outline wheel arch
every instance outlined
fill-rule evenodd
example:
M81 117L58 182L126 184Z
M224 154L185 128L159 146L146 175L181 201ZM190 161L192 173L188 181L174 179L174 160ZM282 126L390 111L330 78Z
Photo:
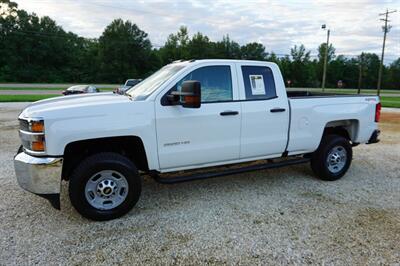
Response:
M102 152L114 152L125 156L133 162L140 171L148 171L149 169L147 157L144 145L142 139L137 136L120 136L116 137L112 137L88 139L71 142L66 145L64 151L64 157L62 173L62 180L69 180L72 170L85 158L91 155Z
M323 137L330 134L334 134L339 135L347 139L353 143L354 143L357 138L359 129L359 121L356 119L349 119L345 120L338 120L327 122L324 128Z

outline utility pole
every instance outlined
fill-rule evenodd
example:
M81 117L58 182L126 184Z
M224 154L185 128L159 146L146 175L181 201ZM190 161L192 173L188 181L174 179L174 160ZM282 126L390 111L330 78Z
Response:
M391 12L392 13L396 12L396 10L388 11L388 8L385 13L382 13L378 15L381 16L385 16L385 18L383 19L379 19L385 22L385 25L381 28L383 28L384 35L383 42L382 50L381 59L378 76L377 90L377 94L379 97L381 88L382 73L384 56L385 44L386 40L386 36L389 31L391 27L390 24L388 27L388 21L389 23L388 16Z
M325 87L326 75L327 61L329 46L330 29L328 29L327 32L327 39L325 51L324 60L323 72L322 83L322 90L324 93ZM327 28L326 27L326 25L324 24L320 27L323 29Z
M358 92L356 93L360 94L361 92L362 76L363 68L362 70L363 64L363 52L359 57L359 72L358 87Z

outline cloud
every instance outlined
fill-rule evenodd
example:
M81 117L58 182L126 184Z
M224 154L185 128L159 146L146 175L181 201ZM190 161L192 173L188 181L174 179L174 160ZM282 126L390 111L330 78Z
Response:
M117 0L113 1L91 0L82 1L60 0L16 0L20 7L30 12L34 12L41 16L46 15L54 19L67 30L86 37L99 37L106 26L114 19L118 18L129 19L149 34L149 38L155 46L163 45L169 34L177 31L181 25L187 26L191 34L198 32L205 34L215 41L222 39L223 35L229 34L232 39L242 44L255 41L265 44L267 51L273 51L280 54L287 54L293 45L302 43L315 54L319 44L326 41L326 32L321 29L321 24L326 24L331 30L331 40L338 54L359 55L362 51L380 53L383 34L378 14L384 12L386 8L393 9L400 9L400 0L355 0L351 1L339 0L335 1L331 0L299 1L295 0L281 1L277 0L265 1L215 0L161 1L133 1ZM400 57L400 10L390 16L393 27L388 36L386 47L386 63Z

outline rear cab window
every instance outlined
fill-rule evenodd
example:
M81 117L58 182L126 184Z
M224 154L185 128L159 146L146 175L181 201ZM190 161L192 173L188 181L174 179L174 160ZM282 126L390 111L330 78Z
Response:
M264 66L255 66L241 65L241 71L242 73L245 92L245 100L266 100L276 98L277 94L276 95L276 90L273 73L270 67Z

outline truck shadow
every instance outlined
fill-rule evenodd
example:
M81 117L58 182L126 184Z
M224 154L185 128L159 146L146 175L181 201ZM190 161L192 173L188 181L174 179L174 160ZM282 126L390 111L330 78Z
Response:
M195 208L201 208L212 205L225 204L233 206L233 203L253 196L262 198L267 196L265 204L268 204L268 196L276 196L276 193L281 193L286 190L288 194L291 188L306 187L317 180L313 176L308 164L303 165L292 166L276 169L272 169L262 170L206 179L174 184L162 184L158 183L152 178L148 176L144 176L142 184L142 193L138 203L129 213L120 219L134 219L139 215L148 215L152 213L164 213L188 210L189 211ZM71 222L81 222L86 219L82 218L72 207L68 197L68 183L63 181L61 199L62 212L66 216L72 216Z

